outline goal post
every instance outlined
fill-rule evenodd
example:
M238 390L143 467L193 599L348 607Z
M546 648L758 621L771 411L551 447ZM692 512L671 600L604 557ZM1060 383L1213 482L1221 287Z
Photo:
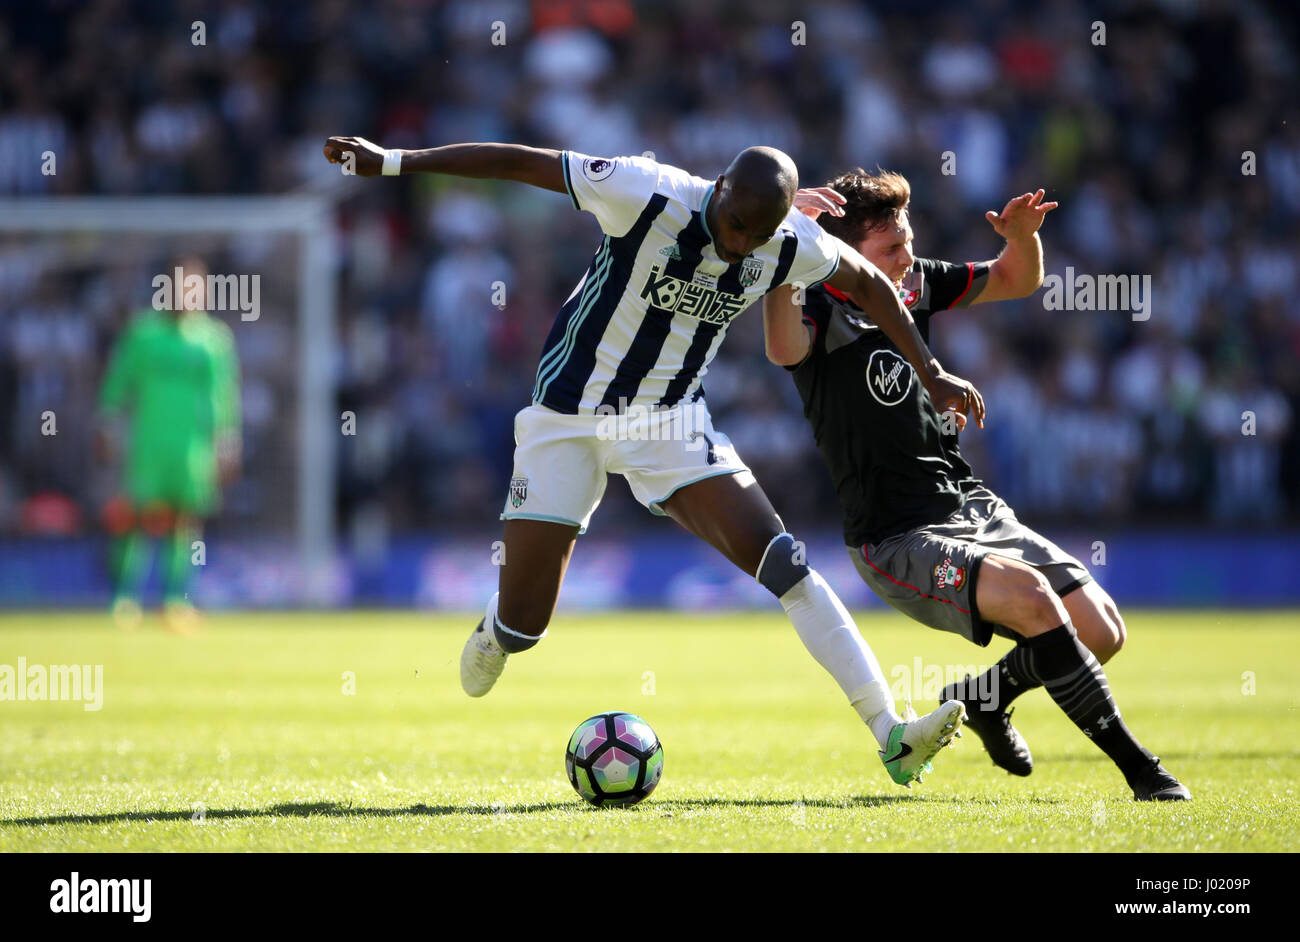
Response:
M133 234L159 236L185 234L236 237L243 235L297 236L297 322L295 487L295 538L302 579L303 603L322 604L329 600L328 579L336 538L335 501L337 416L333 416L334 392L331 371L337 297L333 257L334 222L332 198L317 194L296 194L280 196L144 197L65 197L0 199L0 235L41 234Z

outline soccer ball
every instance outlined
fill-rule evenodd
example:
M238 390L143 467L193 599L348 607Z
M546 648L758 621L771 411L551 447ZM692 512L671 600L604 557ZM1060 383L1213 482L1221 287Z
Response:
M625 712L610 712L593 716L579 725L571 736L566 750L565 767L570 782L581 797L597 807L605 804L629 806L640 802L654 790L662 774L664 759L663 749L651 727L641 717Z

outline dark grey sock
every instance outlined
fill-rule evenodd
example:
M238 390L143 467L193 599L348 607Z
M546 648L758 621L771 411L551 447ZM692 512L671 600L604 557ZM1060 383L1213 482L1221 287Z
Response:
M509 628L500 622L499 618L494 618L493 631L495 639L499 647L508 654L515 654L529 649L536 645L545 634L534 636L524 635Z
M1041 683L1055 702L1086 735L1114 761L1126 778L1131 778L1151 764L1151 754L1141 746L1124 724L1110 691L1107 678L1099 662L1079 640L1072 625L1068 622L1043 634L1023 640L1014 651L1018 665L1028 677Z
M984 712L1003 712L1021 694L1028 690L1041 686L1041 682L1028 673L1029 654L1018 645L1008 652L1001 660L977 677L970 677L956 686L956 697Z

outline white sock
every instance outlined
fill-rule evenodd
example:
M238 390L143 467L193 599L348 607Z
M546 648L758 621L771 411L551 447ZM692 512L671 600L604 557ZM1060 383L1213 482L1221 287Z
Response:
M835 679L882 748L887 744L890 731L901 719L893 709L893 700L875 655L860 634L848 612L826 582L814 569L782 597L780 601L802 642L812 655Z

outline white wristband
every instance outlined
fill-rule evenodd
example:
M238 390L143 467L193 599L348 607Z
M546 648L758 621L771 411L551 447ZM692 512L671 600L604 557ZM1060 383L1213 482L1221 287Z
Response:
M381 171L381 175L388 176L395 176L400 174L401 160L401 150L385 150Z

